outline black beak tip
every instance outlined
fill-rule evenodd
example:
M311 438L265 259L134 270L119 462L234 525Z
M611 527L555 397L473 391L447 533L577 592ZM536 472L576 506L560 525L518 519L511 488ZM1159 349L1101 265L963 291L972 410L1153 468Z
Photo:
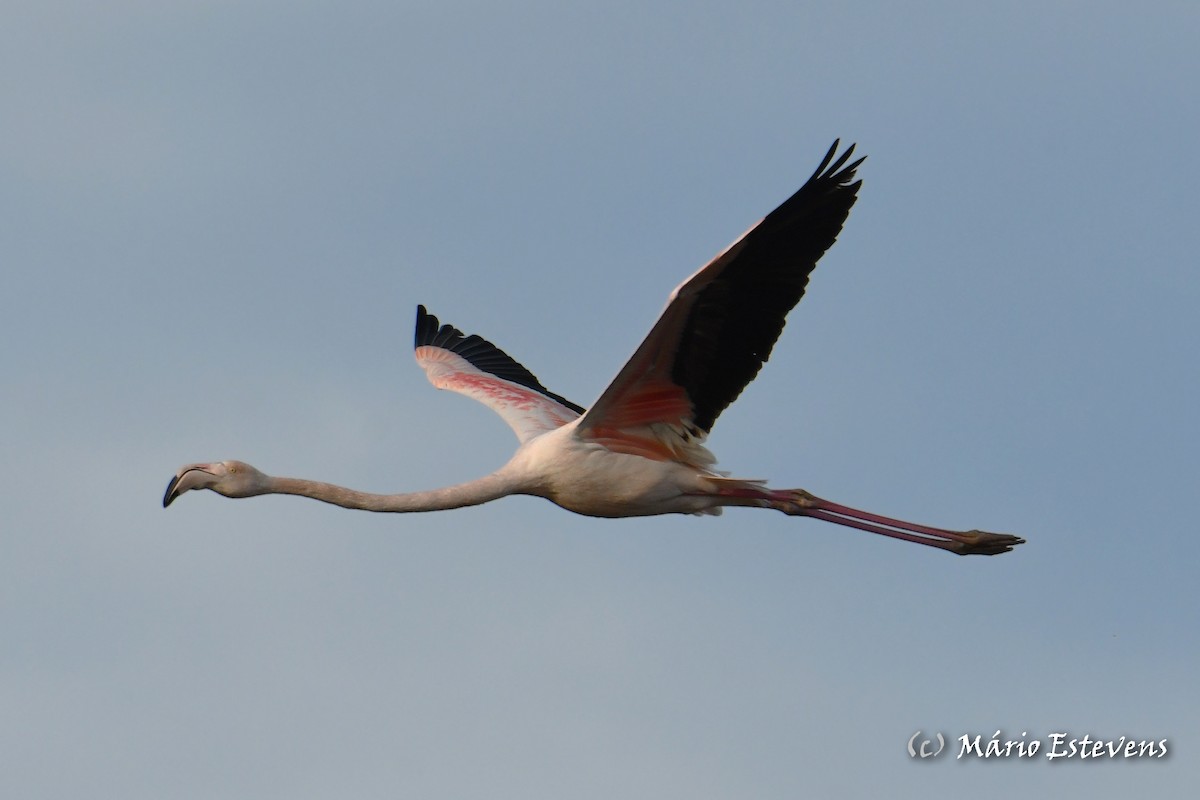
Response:
M177 475L171 479L163 496L162 505L165 510L173 501L176 498L175 489L179 479Z

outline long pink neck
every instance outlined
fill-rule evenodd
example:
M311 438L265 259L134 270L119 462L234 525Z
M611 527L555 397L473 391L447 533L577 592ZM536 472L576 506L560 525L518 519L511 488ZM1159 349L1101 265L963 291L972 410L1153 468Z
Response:
M499 474L493 474L470 482L433 490L386 495L363 492L327 483L303 479L280 477L267 477L262 494L285 494L302 496L343 507L378 512L401 513L444 510L481 504L518 492L512 481Z

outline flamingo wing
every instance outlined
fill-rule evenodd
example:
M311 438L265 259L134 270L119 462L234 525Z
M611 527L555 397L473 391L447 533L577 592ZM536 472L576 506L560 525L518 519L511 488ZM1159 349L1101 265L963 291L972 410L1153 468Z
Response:
M798 191L673 291L661 316L639 348L578 424L579 435L617 449L707 466L715 459L700 445L723 410L733 402L766 362L785 324L786 314L800 301L816 263L837 238L862 183L854 175L863 158L847 164L854 150L853 144L835 159L839 144L836 140L815 172Z
M584 409L545 388L531 372L493 344L476 335L466 335L451 325L444 325L422 305L417 308L414 342L416 360L435 387L454 391L478 400L496 411L514 431L521 443L576 419Z

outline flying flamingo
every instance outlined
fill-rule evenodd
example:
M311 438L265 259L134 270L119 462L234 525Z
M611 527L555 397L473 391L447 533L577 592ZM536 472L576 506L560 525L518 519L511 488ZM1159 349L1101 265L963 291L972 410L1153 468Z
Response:
M270 476L239 460L184 465L170 482L163 499L164 508L185 491L207 488L232 499L273 493L299 495L348 508L382 512L434 511L476 505L510 495L538 495L576 513L600 517L629 517L671 513L720 514L725 506L769 508L794 516L810 517L959 554L997 555L1025 542L1017 536L976 531L953 531L905 522L832 503L801 489L771 490L764 481L729 478L713 470L716 459L702 444L720 413L734 401L767 360L790 311L801 298L818 259L835 241L862 184L854 175L863 158L849 163L853 144L838 157L836 140L813 175L796 193L674 290L652 331L589 410L547 390L532 373L493 344L476 335L466 336L418 306L414 356L434 386L471 396L495 410L514 430L521 444L509 462L490 475L452 487L382 496L315 481Z

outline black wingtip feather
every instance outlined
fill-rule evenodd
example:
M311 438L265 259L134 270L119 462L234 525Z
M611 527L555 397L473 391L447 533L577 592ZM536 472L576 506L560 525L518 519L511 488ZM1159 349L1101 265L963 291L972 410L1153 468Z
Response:
M450 324L441 325L436 316L429 313L423 305L418 305L417 310L414 337L414 349L424 346L431 346L446 349L460 356L477 368L488 373L538 392L580 414L584 412L584 408L550 391L526 368L498 347L477 335L467 335Z
M810 180L820 177L824 173L831 175L838 172L849 159L854 152L856 144L852 142L835 162L830 165L832 158L840 144L840 140L835 140L822 163L814 173ZM837 176L841 184L853 179L854 170L865 160L865 156L858 159L845 170L846 175Z

